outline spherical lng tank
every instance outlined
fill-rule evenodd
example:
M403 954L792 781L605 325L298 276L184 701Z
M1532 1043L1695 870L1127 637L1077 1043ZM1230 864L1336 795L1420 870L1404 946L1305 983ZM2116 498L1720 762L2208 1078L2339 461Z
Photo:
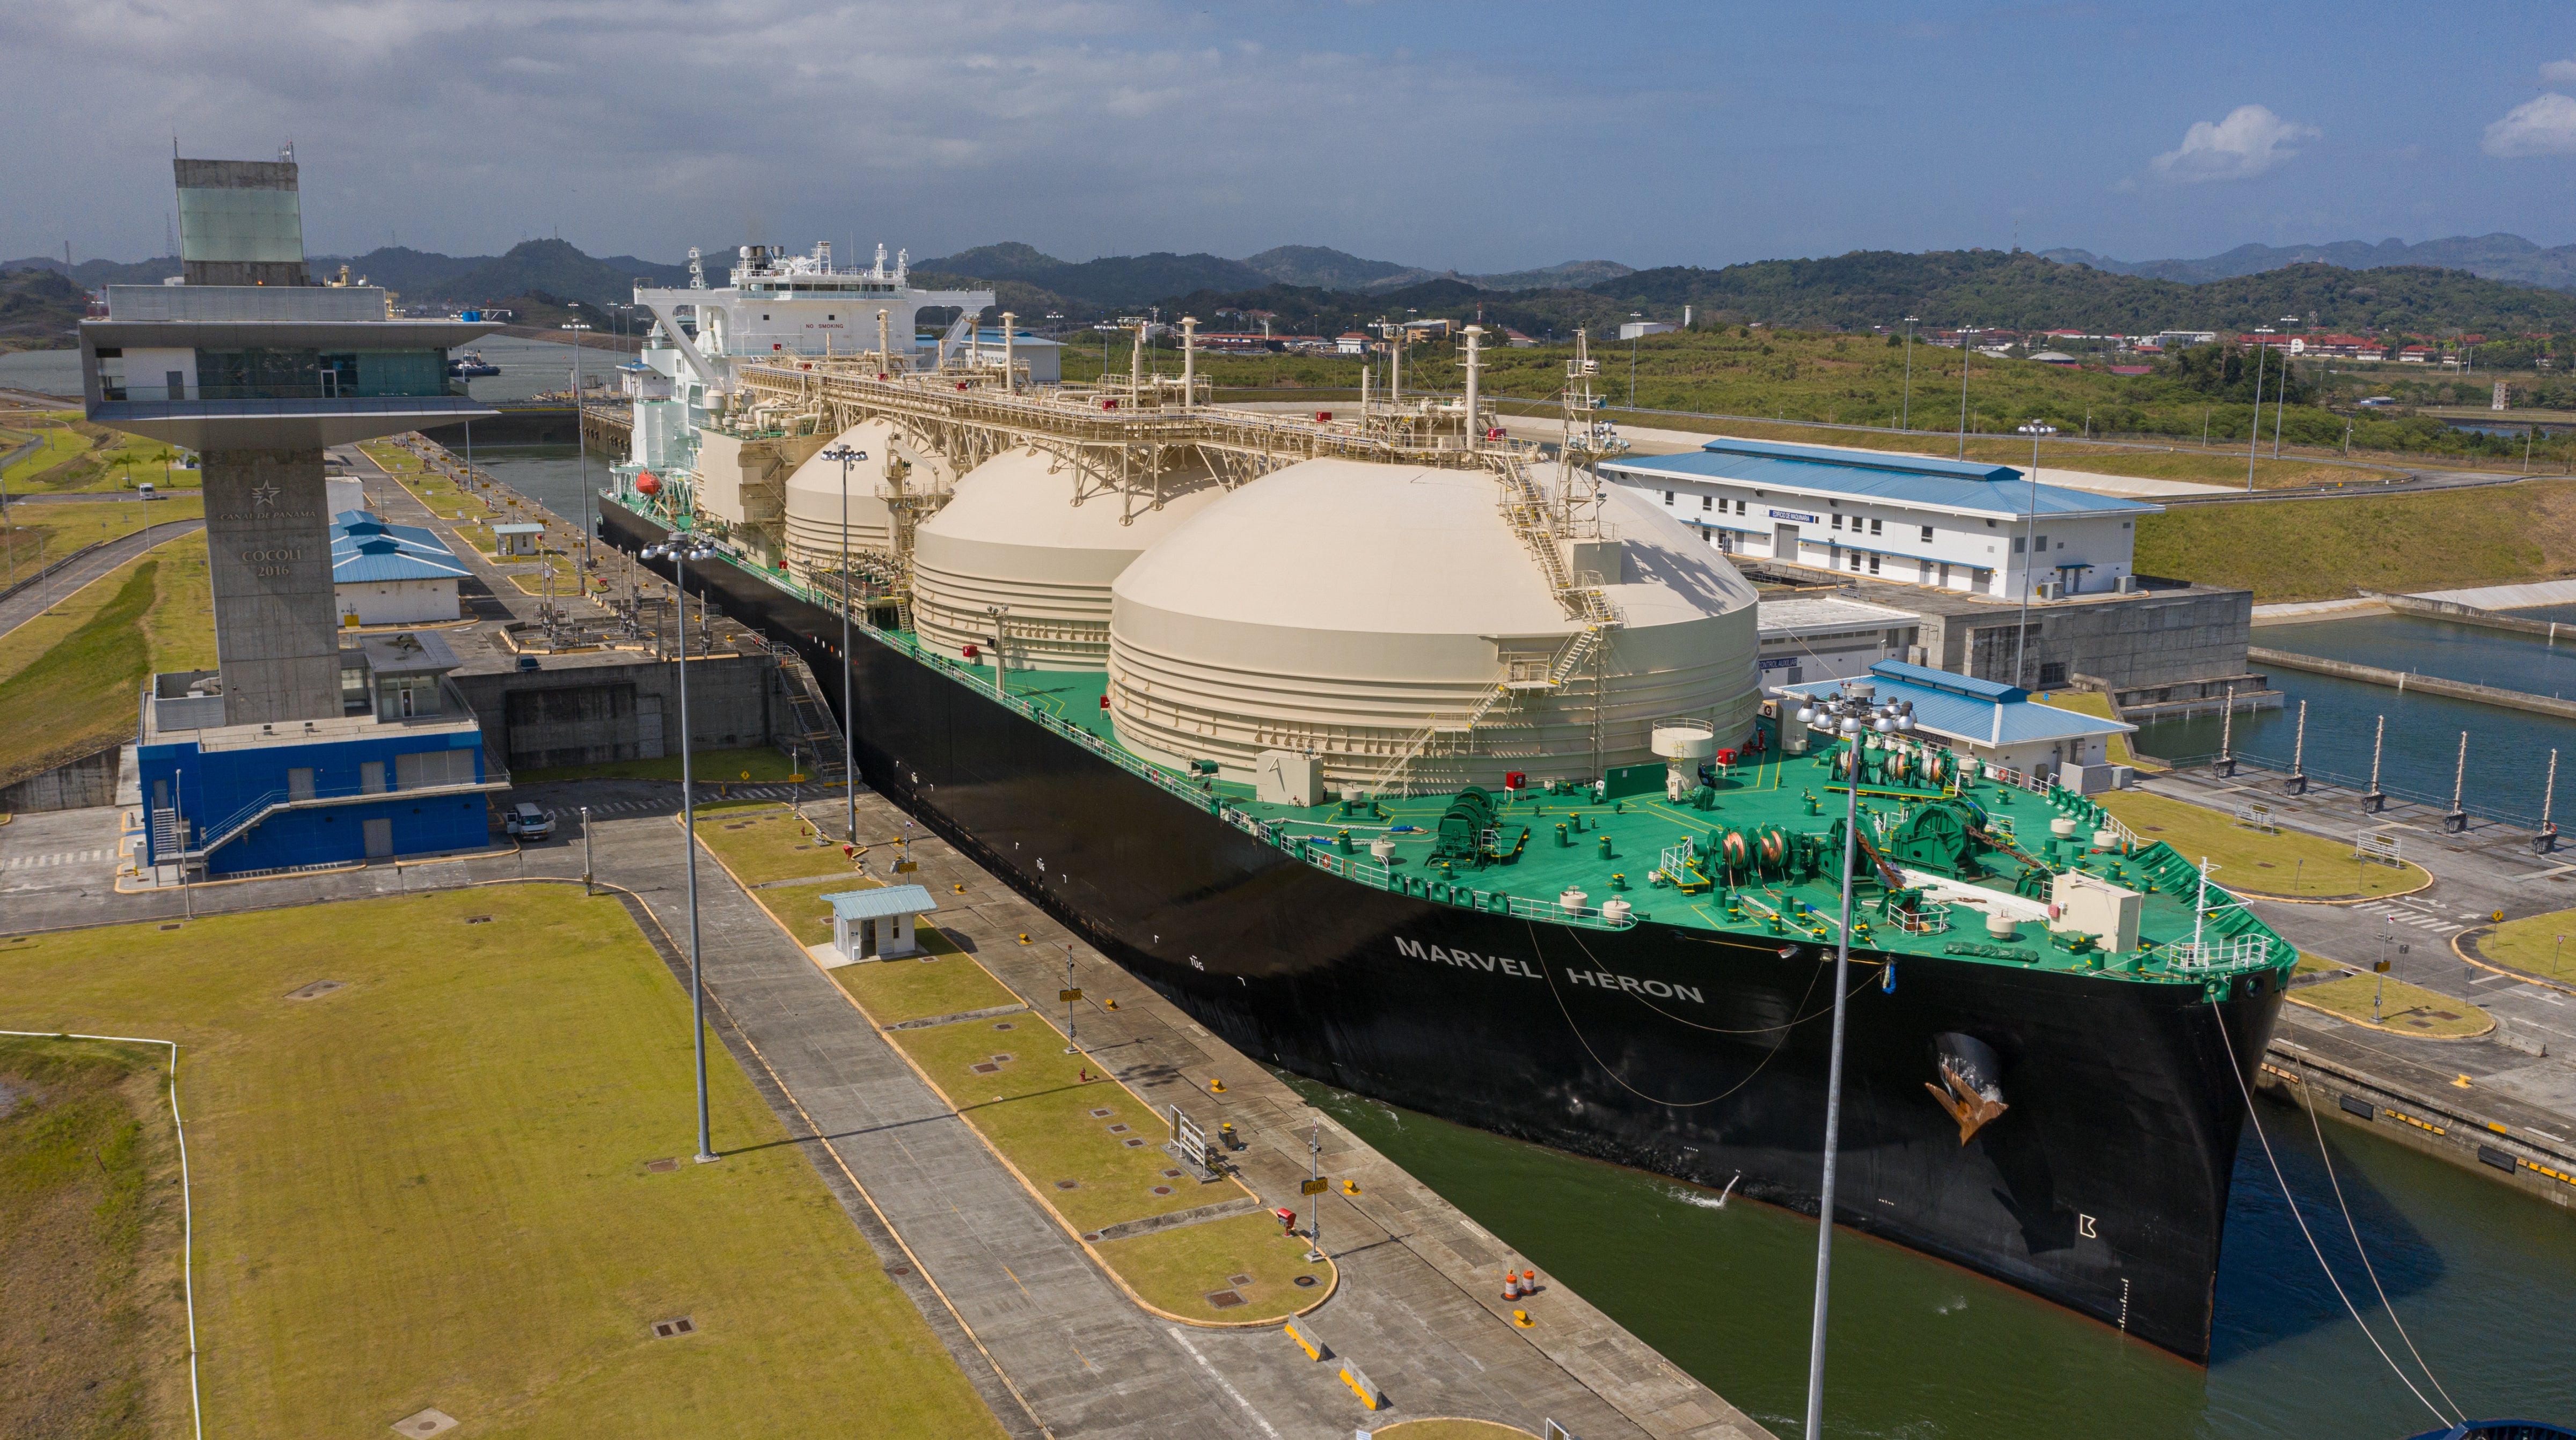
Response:
M996 455L961 478L949 503L917 531L913 560L913 616L921 641L956 657L969 645L991 652L998 621L1012 669L1101 670L1108 662L1112 582L1143 552L1223 493L1210 473L1197 467L1163 471L1159 487L1148 483L1103 490L1053 453L1024 447Z
M869 456L849 464L847 492L847 544L852 551L893 549L892 514L879 491L887 487L888 456L909 467L905 487L916 492L934 493L948 489L951 477L945 463L910 445L899 425L882 418L871 418L845 429L825 450L848 446ZM843 464L817 452L792 471L785 486L786 549L789 560L796 566L835 570L843 545Z
M1331 785L1416 792L1500 783L1513 770L1537 780L1594 778L1596 672L1601 768L1650 763L1655 722L1698 719L1730 743L1746 731L1758 706L1754 591L1722 556L1632 490L1606 486L1601 532L1612 539L1566 543L1570 568L1597 577L1619 620L1597 652L1564 666L1581 625L1557 599L1539 562L1500 511L1494 473L1316 458L1239 487L1176 529L1123 573L1114 587L1109 690L1116 733L1133 752L1172 765L1212 758L1228 778L1248 778L1262 750L1313 751ZM1556 466L1535 466L1543 485L1558 482Z

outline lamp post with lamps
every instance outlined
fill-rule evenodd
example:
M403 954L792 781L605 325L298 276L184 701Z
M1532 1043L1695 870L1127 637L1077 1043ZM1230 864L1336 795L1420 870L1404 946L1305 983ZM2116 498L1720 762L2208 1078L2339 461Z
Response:
M2032 436L2033 456L2030 473L2025 538L2025 562L2013 684L2018 688L2023 682L2027 637L2028 611L2035 571L2039 559L2036 546L2036 492L2040 442L2043 436L2057 434L2055 427L2039 421L2030 421L2018 427L2020 432Z
M2260 417L2264 369L2269 347L2267 342L2258 340L2258 375L2253 410L2253 422L2249 435L2248 475L2246 488L2249 493L2254 489L2255 471L2260 441ZM2275 333L2269 326L2259 326L2254 333L2259 337L2267 337Z
M593 329L589 324L575 322L558 327L573 333L571 338L575 349L573 373L573 404L576 426L579 480L583 498L583 529L584 547L582 563L581 592L586 596L589 591L589 573L592 561L591 550L590 488L587 479L586 429L583 424L583 408L581 362L581 333Z
M1910 432L1910 400L1911 354L1917 317L1910 314L1902 319L1906 327L1904 382L1900 430Z
M719 1158L712 1152L708 1110L701 934L696 878L693 787L686 665L685 611L681 621L677 687L679 702L685 867L689 921L690 992L696 1082L697 1149L694 1158L698 1163L709 1163ZM669 559L674 563L674 587L685 605L685 566L692 561L703 562L714 557L715 547L685 532L674 532L666 541L642 551L645 559Z
M1915 725L1910 702L1875 703L1875 686L1867 681L1844 681L1841 692L1820 698L1807 697L1794 716L1797 724L1828 729L1848 747L1847 799L1840 896L1840 927L1836 955L1826 1123L1820 1193L1819 1228L1804 1435L1813 1438L1821 1434L1823 1369L1827 1328L1831 1250L1838 1163L1839 1126L1855 872L1859 860L1857 814L1862 742L1868 734L1911 733Z
M841 469L841 642L839 659L843 673L844 706L841 718L845 736L845 781L847 800L845 839L851 844L856 845L855 812L854 714L850 652L852 613L852 595L848 514L850 465L869 459L867 453L842 443L820 453L822 458L839 462Z

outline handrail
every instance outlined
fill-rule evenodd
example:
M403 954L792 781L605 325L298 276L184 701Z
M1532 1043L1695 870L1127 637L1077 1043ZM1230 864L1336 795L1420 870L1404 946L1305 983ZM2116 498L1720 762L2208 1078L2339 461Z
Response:
M308 805L358 803L371 799L511 788L510 771L486 765L481 779L404 787L389 785L376 791L350 786L317 787L310 793L296 797L287 789L268 789L213 826L199 826L199 842L175 857L183 862L202 859L279 811Z

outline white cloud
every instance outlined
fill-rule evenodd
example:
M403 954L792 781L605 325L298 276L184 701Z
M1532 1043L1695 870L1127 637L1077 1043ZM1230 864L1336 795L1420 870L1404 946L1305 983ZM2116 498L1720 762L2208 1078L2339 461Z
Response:
M2166 179L2189 182L2251 178L2264 173L2299 153L2289 142L2322 137L2317 127L2284 119L2260 104L2240 106L2218 122L2194 122L2178 148L2154 157L2149 167Z
M2545 80L2554 83L2576 83L2576 60L2559 60L2546 63L2541 68L2540 73Z
M2486 128L2481 148L2489 155L2506 158L2548 155L2576 154L2576 99L2552 91L2520 105Z

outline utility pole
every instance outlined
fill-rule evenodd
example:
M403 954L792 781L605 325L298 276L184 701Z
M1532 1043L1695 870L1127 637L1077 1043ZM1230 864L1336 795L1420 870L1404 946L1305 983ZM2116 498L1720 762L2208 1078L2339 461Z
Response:
M1900 430L1910 432L1910 400L1911 354L1917 317L1909 315L1903 318L1906 328L1904 358L1904 383Z
M679 619L680 643L678 683L683 795L682 821L689 920L689 947L693 1042L697 1087L697 1163L710 1163L719 1158L712 1152L708 1108L701 931L696 880L692 755L686 679L687 644L684 608ZM692 560L703 561L714 558L714 546L697 543L687 532L675 532L668 541L644 551L645 558L670 558L675 564L675 586L685 606L685 564Z
M868 458L867 454L844 443L822 453L824 458L839 461L841 468L841 642L839 659L843 673L844 704L841 720L845 736L845 785L847 790L846 841L855 846L855 771L851 647L852 600L848 505L850 465Z
M1969 369L1973 352L1973 335L1977 332L1972 328L1963 328L1961 332L1962 368L1962 381L1957 458L1963 461L1965 457L1965 438L1967 421Z
M579 589L585 596L589 590L588 576L592 565L591 542L590 487L587 480L587 456L581 372L581 335L593 328L585 323L568 323L559 327L571 333L575 351L573 373L573 407L575 416L578 453L578 475L583 498L583 532L584 546Z
M2268 352L2268 344L2258 342L2258 372L2253 411L2254 420L2249 435L2248 475L2246 488L2249 494L2254 490L2256 460L2259 449L2263 375ZM2269 326L2256 328L2256 336L2267 336L2273 333Z

